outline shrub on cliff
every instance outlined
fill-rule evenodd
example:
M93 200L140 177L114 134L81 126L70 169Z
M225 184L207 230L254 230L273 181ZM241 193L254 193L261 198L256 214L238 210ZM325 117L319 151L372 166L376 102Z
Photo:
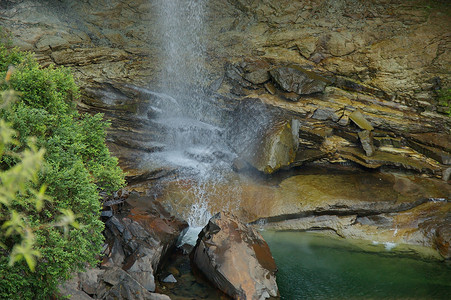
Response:
M451 88L447 88L449 89L442 89L438 91L438 96L439 104L443 106L448 108L447 112L450 117L451 117Z
M41 68L31 54L0 46L0 78L4 78L9 67L13 65L15 69L7 82L0 83L0 90L12 89L18 92L19 99L7 108L0 109L0 117L10 123L17 134L17 143L9 144L0 158L0 171L7 172L22 162L17 153L23 153L29 137L34 136L37 147L46 150L42 169L38 173L36 180L29 181L26 185L33 189L37 189L41 186L47 186L46 194L53 200L45 202L43 209L37 209L30 199L32 195L18 192L11 207L0 204L0 226L7 224L8 210L13 209L23 216L23 220L33 231L35 244L33 248L41 254L33 271L25 261L16 262L13 266L8 266L12 246L20 242L21 235L5 235L2 228L0 239L5 249L0 252L0 299L47 299L55 290L58 283L68 278L71 272L82 269L86 263L95 264L102 242L103 223L99 219L99 191L111 192L121 187L124 182L123 174L117 165L117 159L111 156L105 144L105 130L109 124L103 120L100 114L94 116L78 113L74 105L79 93L69 69L52 67ZM60 222L55 218L68 209L73 210L81 226L75 228L48 226Z

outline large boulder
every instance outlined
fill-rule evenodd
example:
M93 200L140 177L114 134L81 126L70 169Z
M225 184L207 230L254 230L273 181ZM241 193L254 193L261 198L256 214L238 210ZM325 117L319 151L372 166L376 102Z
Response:
M238 162L245 162L260 171L269 174L289 165L294 161L299 144L299 123L296 119L279 118L276 113L267 108L264 104L256 100L248 100L240 103L233 113L232 121L228 127L228 140L231 147L238 155Z
M260 234L254 229L245 225L232 215L227 213L222 212L217 214L211 218L209 222L199 235L197 243L191 254L191 258L194 265L218 288L235 299L265 299L278 296L278 289L275 275L277 268L268 246Z
M290 165L294 161L299 144L298 140L299 122L294 119L289 120L282 120L276 123L266 131L265 135L260 142L259 149L252 153L248 152L246 154L248 159L254 167L267 174L270 174L279 169Z

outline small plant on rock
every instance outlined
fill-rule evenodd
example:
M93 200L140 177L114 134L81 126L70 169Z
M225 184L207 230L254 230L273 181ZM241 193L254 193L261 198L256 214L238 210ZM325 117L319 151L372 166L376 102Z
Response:
M448 108L447 112L450 117L451 115L451 88L449 89L442 89L438 91L438 98L439 104Z

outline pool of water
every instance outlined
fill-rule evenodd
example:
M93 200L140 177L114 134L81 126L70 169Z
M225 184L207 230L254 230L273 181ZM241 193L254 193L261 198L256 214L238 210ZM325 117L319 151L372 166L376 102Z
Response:
M281 232L263 231L262 234L269 245L278 267L277 280L282 299L292 300L297 299L451 299L451 264L443 262L423 259L417 256L398 253L396 249L388 250L381 244L379 251L365 251L360 247L338 238L326 237L317 233L299 232Z

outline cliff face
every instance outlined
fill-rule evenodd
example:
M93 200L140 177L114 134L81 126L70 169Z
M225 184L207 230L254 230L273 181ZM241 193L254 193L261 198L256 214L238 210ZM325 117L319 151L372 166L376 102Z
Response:
M450 38L448 29L450 6L442 1L356 1L352 0L336 1L243 1L236 0L212 6L220 20L228 18L229 22L222 22L219 43L215 45L216 49L227 40L232 44L224 50L235 59L242 57L262 58L279 63L298 64L329 76L343 76L368 85L379 91L388 100L426 109L435 110L434 89L450 86L449 67L450 58L449 49ZM232 3L234 11L230 8Z
M320 157L333 161L350 160L371 168L389 165L424 172L448 179L451 152L450 119L437 99L437 90L450 88L450 5L445 1L362 1L352 0L330 1L316 0L302 1L238 0L221 1L208 1L205 21L207 48L204 66L209 75L211 90L230 100L256 98L301 121L300 158L297 164ZM8 0L0 4L0 25L11 34L14 44L23 49L34 51L42 65L52 64L71 66L82 89L80 109L92 112L104 112L112 122L109 138L111 150L121 158L121 166L129 172L129 180L151 178L158 173L145 173L137 165L142 154L159 148L152 142L158 132L147 127L151 113L148 108L153 99L142 88L157 89L162 62L158 60L161 40L157 38L159 13L157 1L140 0L130 1L109 0L93 1L55 1ZM372 129L367 132L355 120L356 110L361 119L370 123ZM314 149L322 151L311 156Z
M370 86L388 100L409 105L423 110L442 111L436 100L436 90L450 87L449 64L451 60L449 26L450 5L443 1L387 1L383 0L363 1L350 0L334 1L314 0L308 1L231 0L227 1L208 1L208 9L205 27L208 44L208 63L213 77L222 75L224 63L251 60L259 60L274 64L297 64L329 77L342 76ZM1 20L3 27L12 34L14 44L24 49L36 52L42 63L74 66L81 82L113 80L120 82L131 82L143 86L153 85L161 67L158 62L159 42L156 38L158 14L157 1L61 1L51 0L43 1L16 0L2 2Z
M206 55L201 67L208 73L208 88L213 99L220 99L231 112L241 103L261 102L299 127L299 146L293 162L290 152L290 166L299 166L308 162L356 163L369 168L392 167L443 179L432 192L424 191L426 184L416 178L390 175L387 184L396 190L381 198L380 177L369 183L378 191L368 188L368 199L351 191L362 183L349 186L334 177L314 179L293 177L283 181L277 189L268 185L254 186L244 182L240 208L246 221L266 220L279 229L332 229L342 236L375 240L425 245L439 250L443 257L450 258L450 223L449 182L451 171L451 119L446 113L447 108L438 101L437 92L451 87L451 22L449 1L328 0L280 1L260 0L208 0L205 21ZM153 167L145 158L149 152L158 151L161 146L155 142L162 131L152 120L154 112L149 108L156 102L165 100L148 91L158 90L164 62L159 57L163 49L158 20L160 0L44 0L0 0L0 26L11 35L14 45L34 52L42 65L57 64L71 67L81 88L80 110L92 113L101 112L113 123L107 138L111 150L120 160L121 167L128 172L127 181L138 191L140 183L167 175L171 171ZM223 205L222 195L212 194L210 202ZM398 193L407 199L408 205L392 197ZM169 185L168 193L179 193L178 189ZM368 182L366 178L356 174L356 178Z

